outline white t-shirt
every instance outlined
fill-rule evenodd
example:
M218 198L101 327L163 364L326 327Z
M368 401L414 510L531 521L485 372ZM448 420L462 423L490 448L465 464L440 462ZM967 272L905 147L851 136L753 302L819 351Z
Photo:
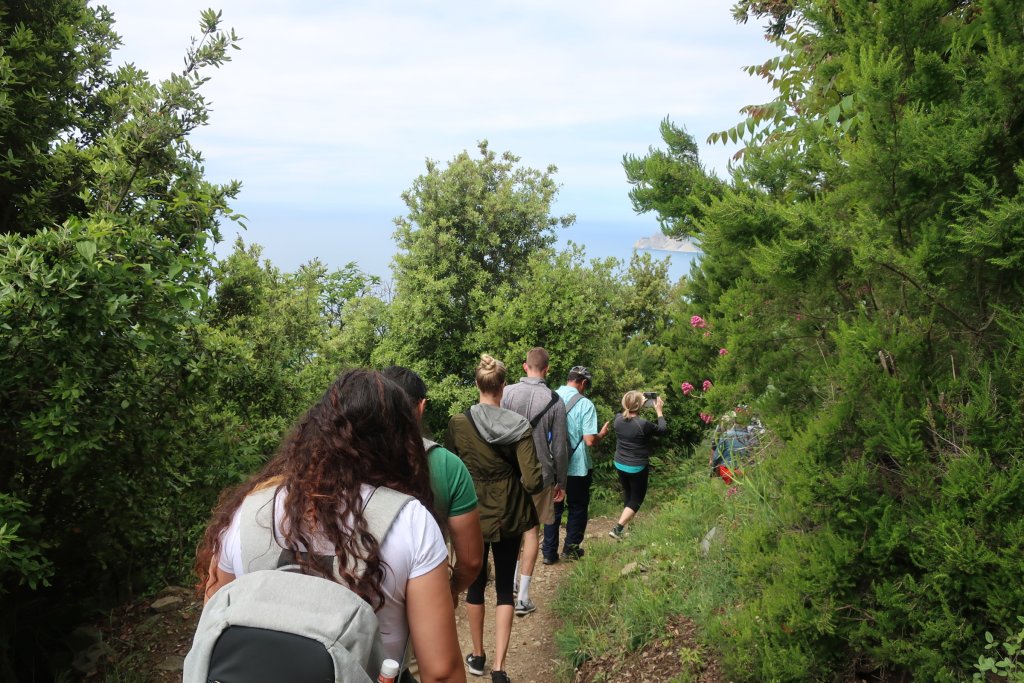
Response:
M380 549L385 571L381 587L385 598L384 605L376 612L386 657L402 662L403 650L408 638L408 627L405 604L406 581L428 573L447 560L447 550L439 527L426 508L418 501L414 500L403 507ZM218 562L220 569L237 577L246 573L243 564L240 543L240 507L221 536L221 552ZM279 493L275 500L275 532L279 539L281 535L280 520L284 519L284 502L286 496ZM322 546L317 544L313 552L325 555L333 554L333 548L324 540ZM361 493L365 503L374 489L370 486L362 485Z

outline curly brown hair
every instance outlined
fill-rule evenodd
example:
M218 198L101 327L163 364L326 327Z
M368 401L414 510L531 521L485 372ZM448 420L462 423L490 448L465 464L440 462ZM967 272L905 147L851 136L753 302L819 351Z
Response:
M221 552L221 537L245 497L255 490L277 485L286 489L285 517L280 526L284 548L292 551L305 572L331 578L312 556L300 551L314 546L314 537L332 544L338 557L342 582L377 609L385 603L381 585L385 573L378 542L370 533L362 511L361 485L385 486L416 497L434 514L433 500L427 461L416 417L402 388L375 370L353 370L343 373L285 437L275 456L245 483L225 491L213 511L212 518L197 551L195 570L199 579L197 589L202 591L209 577L211 562ZM366 569L361 576L353 570L359 560Z

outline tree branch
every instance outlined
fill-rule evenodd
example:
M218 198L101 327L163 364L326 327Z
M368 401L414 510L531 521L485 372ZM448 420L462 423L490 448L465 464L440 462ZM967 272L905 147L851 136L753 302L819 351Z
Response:
M931 302L939 307L951 316L964 327L975 333L981 333L991 324L994 319L995 315L994 311L984 323L978 326L972 324L955 311L929 292L911 276L892 265L887 263L872 259L871 262L893 273L914 287L928 298Z

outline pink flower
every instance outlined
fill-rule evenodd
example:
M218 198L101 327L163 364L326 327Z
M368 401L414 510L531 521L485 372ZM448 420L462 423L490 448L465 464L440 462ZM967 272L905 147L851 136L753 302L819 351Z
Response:
M713 386L711 381L707 379L703 381L702 388L703 391L706 392Z
M731 486L727 491L727 495L730 496L735 495L738 491L738 487L736 486Z
M714 416L710 414L702 413L699 414L699 418L706 424L710 424L714 418Z
M683 382L681 385L681 389L684 395L688 395L694 390L694 386L688 382Z
M802 315L799 313L797 313L795 317L797 321L801 321L802 319Z
M728 354L728 353L727 349L723 348L720 348L718 353L719 353L720 356L724 356Z
M693 328L706 328L706 322L701 316L697 315L693 315L690 320L690 323Z
M703 335L706 339L707 338L711 337L711 332L709 331L705 331Z

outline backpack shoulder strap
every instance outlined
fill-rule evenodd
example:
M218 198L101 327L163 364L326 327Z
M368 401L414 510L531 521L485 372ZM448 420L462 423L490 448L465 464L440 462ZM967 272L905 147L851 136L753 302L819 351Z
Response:
M378 486L372 492L363 509L363 514L368 526L368 530L381 545L403 508L414 499L411 496L383 486ZM409 660L411 632L407 636L400 665L404 669ZM357 564L360 575L365 570L361 562ZM337 558L335 558L335 568L337 568Z
M543 417L548 411L560 398L557 392L551 391L551 399L546 405L534 418L530 420L531 427L535 429Z
M278 544L274 535L275 521L275 500L279 487L271 486L250 493L242 502L240 510L240 543L243 566L247 572L268 569L277 569L280 558L285 549Z
M570 412L578 403L583 398L583 394L578 393L566 402L566 413L567 417ZM568 453L569 457L571 458L581 443L583 443L583 436L575 444L569 443L570 449Z
M578 393L566 402L566 414L568 414L583 397L583 394Z
M382 544L397 517L406 504L413 500L412 496L382 486L378 486L372 493L363 510L369 532Z

